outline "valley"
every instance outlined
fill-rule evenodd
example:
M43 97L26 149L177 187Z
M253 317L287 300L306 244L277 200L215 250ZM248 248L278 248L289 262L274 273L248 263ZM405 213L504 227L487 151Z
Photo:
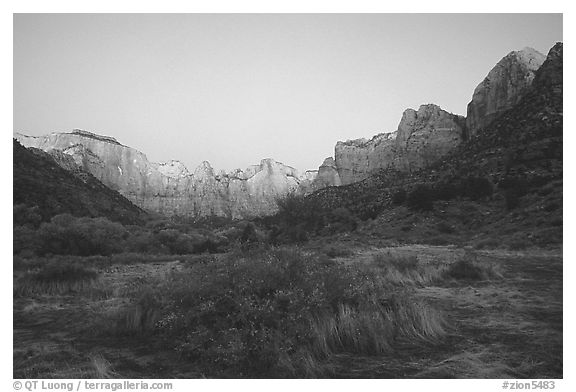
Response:
M451 113L430 102L403 112L396 131L380 133L369 139L340 140L318 169L301 172L269 157L258 164L228 172L215 170L207 161L190 171L180 161L150 162L145 154L113 138L80 129L37 136L13 133L13 296L14 378L504 378L563 379L563 44L558 41L545 56L528 47L505 55L490 71L474 91L465 117Z

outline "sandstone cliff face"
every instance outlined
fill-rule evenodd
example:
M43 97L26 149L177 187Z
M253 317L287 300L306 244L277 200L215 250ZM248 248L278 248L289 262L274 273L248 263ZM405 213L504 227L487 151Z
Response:
M412 172L429 166L453 150L466 139L474 136L498 116L518 103L529 89L535 77L535 73L542 65L546 57L533 49L526 48L519 51L512 52L503 58L488 74L482 83L477 86L467 109L467 118L451 114L432 104L421 106L418 110L408 109L404 112L396 132L378 134L369 140L361 139L338 142L335 148L335 167L342 185L364 180L377 170L389 168L406 172ZM336 185L336 181L327 176L323 180L328 185Z
M401 171L412 171L424 168L437 161L462 143L465 131L465 121L464 117L447 112L436 105L430 104L420 106L419 110L408 109L404 112L398 128L395 144L396 153L394 167Z
M300 188L300 184L311 184L316 176L312 172L300 177L295 169L268 158L244 170L236 170L230 173L222 172L216 173L208 162L204 162L191 174L181 162L154 163L149 161L143 153L119 143L114 139L75 129L72 133L55 133L37 138L16 133L15 137L23 146L41 149L56 157L59 164L68 169L74 164L90 173L107 186L117 191L143 209L169 215L200 217L212 215L230 217L235 219L270 214L276 210L275 198Z
M321 166L320 166L315 179L313 182L313 190L316 190L324 188L328 186L339 186L342 184L337 168L334 158L329 157L324 160Z
M379 169L385 167L393 161L395 154L395 146L396 132L378 134L369 140L363 139L350 140L345 142L338 142L335 148L335 164L342 184L345 185L362 180L369 176L371 172Z
M466 121L469 138L475 136L479 131L490 123L500 114L516 105L525 94L532 83L536 72L547 57L531 48L525 48L510 53L501 60L497 64L488 74L484 80L474 90L472 101L468 104Z
M453 149L462 142L465 128L465 119L461 116L454 115L443 110L435 105L430 104L421 106L418 110L408 109L404 112L396 132L384 133L374 136L371 140L362 139L352 140L345 142L338 142L335 148L335 165L343 185L363 180L376 171L386 168L392 168L402 171L413 171L427 166L436 161Z

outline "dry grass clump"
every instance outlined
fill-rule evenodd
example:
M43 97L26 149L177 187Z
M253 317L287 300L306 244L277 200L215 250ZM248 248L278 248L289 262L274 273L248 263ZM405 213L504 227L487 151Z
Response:
M120 378L120 376L114 371L110 362L100 354L91 354L89 357L90 362L90 366L89 377L97 379L107 379Z
M485 280L498 279L502 278L502 274L498 265L490 262L480 261L475 253L468 251L455 262L420 262L416 255L408 256L393 255L388 252L376 254L373 258L371 265L376 267L377 271L385 285L404 286L425 286L433 284L439 284L454 281Z
M326 256L306 253L296 248L260 249L234 253L207 263L196 263L183 270L149 283L138 292L131 293L133 300L111 316L109 333L121 335L154 336L177 351L183 359L207 367L206 371L259 376L322 377L331 375L330 364L334 356L343 353L356 353L362 355L377 355L387 352L397 343L417 345L439 341L446 333L443 315L405 293L397 295L376 276L356 267L347 267L334 262L326 263Z
M431 366L416 374L414 378L448 378L481 379L520 378L524 378L530 369L531 365L524 363L518 368L514 369L504 363L487 350L477 352L471 351L466 351L448 358Z
M371 355L381 354L390 351L396 342L402 341L413 343L418 342L435 343L446 335L447 324L442 313L421 302L408 297L399 297L382 304L373 304L360 309L345 305L340 305L336 314L326 315L315 320L312 327L313 353L319 357L328 357L332 354L343 352Z
M24 273L14 284L14 295L19 296L50 295L62 295L83 292L96 288L96 284L99 274L93 269L74 263L62 263L52 262L43 266L38 270Z
M152 333L156 325L161 318L162 312L162 306L156 292L149 286L143 286L135 295L136 300L129 305L118 310L112 317L112 321L109 332L118 335L146 335Z
M406 256L400 255L393 255L389 252L376 254L373 258L372 265L376 267L378 274L385 283L383 284L398 286L422 286L427 285L439 279L440 278L444 265L433 264L420 262L415 255Z

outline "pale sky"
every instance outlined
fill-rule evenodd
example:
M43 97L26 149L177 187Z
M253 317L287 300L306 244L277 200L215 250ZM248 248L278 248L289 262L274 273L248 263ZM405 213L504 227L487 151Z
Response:
M160 14L118 15L96 14L20 14L14 16L14 131L32 135L41 135L56 131L67 132L79 128L114 137L120 142L144 152L151 161L181 160L191 171L206 159L217 169L245 168L268 156L300 170L317 169L325 157L332 156L337 141L372 136L377 133L395 131L404 110L432 102L451 112L464 115L474 89L497 62L509 52L529 46L545 54L558 41L562 41L562 14Z

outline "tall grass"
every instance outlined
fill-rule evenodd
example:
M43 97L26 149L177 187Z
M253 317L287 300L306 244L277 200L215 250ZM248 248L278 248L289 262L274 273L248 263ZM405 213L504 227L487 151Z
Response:
M393 255L388 252L376 254L372 260L371 265L376 268L377 272L386 285L401 286L426 286L432 284L443 284L453 281L482 280L499 279L503 277L500 267L492 262L480 261L475 253L468 251L454 262L419 262L417 256L413 255L409 256Z
M349 352L364 355L377 355L389 352L397 342L412 344L435 343L445 335L445 321L441 313L411 298L402 299L378 277L359 268L340 265L335 262L326 263L326 256L306 253L294 248L260 249L235 253L208 263L196 263L188 268L151 283L135 296L133 301L114 316L112 333L145 336L154 335L179 352L183 358L206 367L209 372L217 371L256 376L270 376L287 375L303 377L317 377L330 375L330 359L335 355Z
M93 378L98 379L106 379L119 378L120 376L114 371L110 362L100 354L92 354L89 356L90 366L90 371L88 375Z
M99 274L93 269L72 263L50 263L45 265L38 270L24 273L15 283L14 288L14 295L19 296L50 295L62 295L83 292L95 288Z
M341 305L336 314L325 315L316 320L313 324L313 353L320 357L327 357L334 353L343 352L371 355L381 354L392 350L395 343L400 341L414 343L437 343L447 333L447 323L442 313L422 302L408 298L394 298L387 305L375 304L360 309L345 305Z

